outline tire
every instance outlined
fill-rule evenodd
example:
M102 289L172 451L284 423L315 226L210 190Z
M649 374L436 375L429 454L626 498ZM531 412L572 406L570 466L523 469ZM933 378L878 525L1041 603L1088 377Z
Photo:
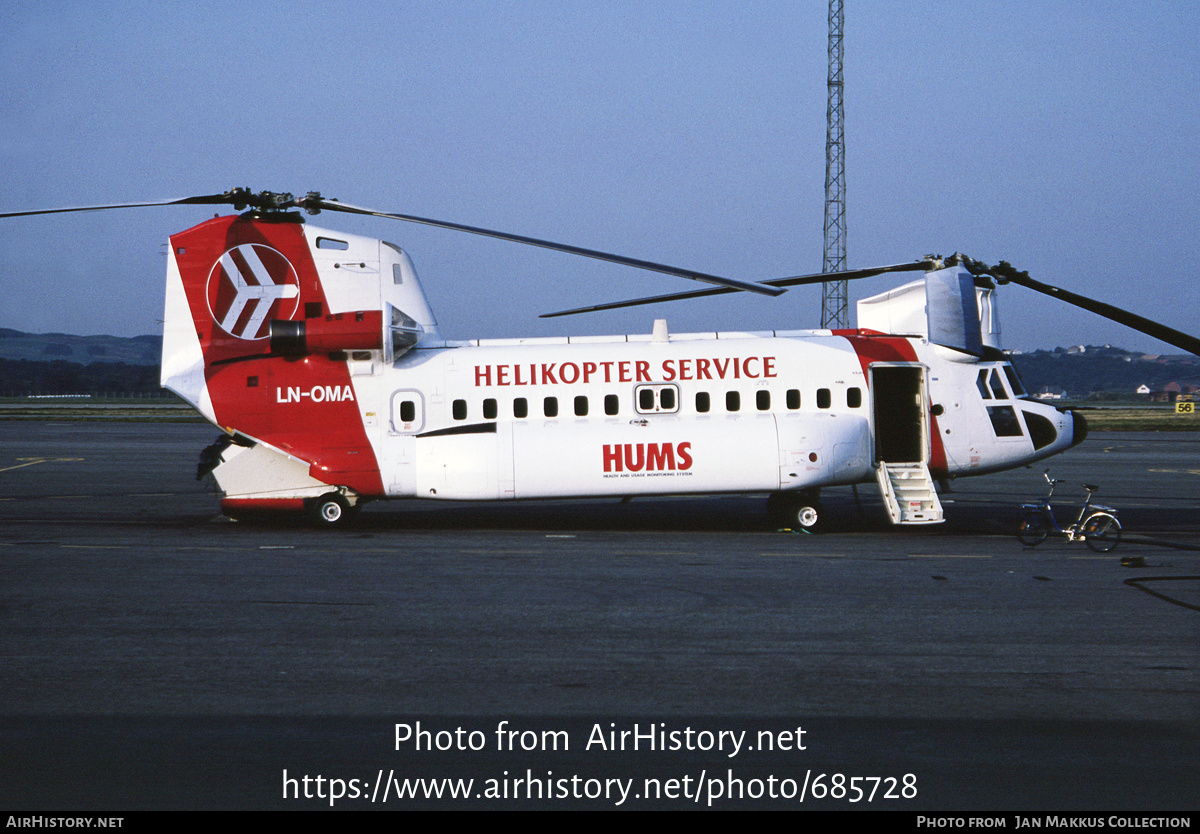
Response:
M781 527L787 526L789 522L790 503L790 498L789 494L777 492L769 495L766 504L766 509L767 515L771 523L776 526Z
M770 495L767 502L767 511L772 523L779 527L815 532L820 524L820 508L816 501L816 496L809 491L799 493L781 492Z
M1113 516L1106 513L1097 513L1086 520L1082 529L1085 540L1089 548L1098 553L1107 553L1116 548L1120 541L1121 535L1121 527L1119 521Z
M801 529L810 530L815 530L819 520L819 514L817 509L811 506L801 506L795 514L795 522Z
M1033 547L1043 542L1048 536L1050 531L1048 523L1044 514L1040 512L1030 512L1025 515L1018 527L1017 536L1022 543L1029 547Z
M348 523L351 516L351 508L348 501L341 495L337 493L329 493L313 501L309 508L309 515L315 525L325 528L335 528L344 526Z

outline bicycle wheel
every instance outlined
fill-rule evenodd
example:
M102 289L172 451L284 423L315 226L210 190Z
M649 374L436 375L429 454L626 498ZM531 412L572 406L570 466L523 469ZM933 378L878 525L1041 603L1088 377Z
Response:
M1082 530L1087 545L1095 552L1106 553L1112 550L1119 544L1121 536L1121 527L1119 521L1113 516L1106 513L1098 513L1091 516L1085 521Z
M1018 528L1017 536L1022 543L1029 547L1033 547L1041 543L1048 537L1050 529L1044 513L1038 512L1030 512L1025 515Z

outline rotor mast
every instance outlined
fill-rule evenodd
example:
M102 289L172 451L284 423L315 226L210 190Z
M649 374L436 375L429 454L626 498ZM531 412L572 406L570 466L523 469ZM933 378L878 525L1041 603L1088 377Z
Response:
M830 0L828 53L829 57L824 232L824 258L822 272L841 272L846 270L845 163L843 93L843 0ZM821 328L843 329L848 327L848 283L845 279L823 282Z

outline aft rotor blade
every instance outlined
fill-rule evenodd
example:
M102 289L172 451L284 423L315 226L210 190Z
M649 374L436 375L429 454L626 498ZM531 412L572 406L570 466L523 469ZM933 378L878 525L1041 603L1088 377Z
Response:
M765 286L784 287L820 283L830 280L852 280L886 273L910 271L926 271L934 266L930 260L909 263L830 273L820 273L769 280L760 283ZM735 288L716 288L680 293L676 293L608 303L544 314L539 318L549 318L659 303L720 295L740 291Z
M158 207L176 205L221 204L231 203L232 198L228 191L226 194L189 197L178 199L161 201L99 205L16 211L10 212L0 212L0 218L92 211L146 207Z
M996 267L990 267L987 271L1001 282L1011 282L1059 299L1126 326L1193 354L1200 355L1200 339L1118 307L1050 285L1031 279L1026 272L1018 272L1009 265L1003 263Z
M720 287L711 289L655 296L607 303L543 314L539 314L539 318L551 318L614 309L618 309L664 302L719 295L740 292L740 289Z
M329 210L398 220L463 232L514 242L615 263L704 282L739 291L745 291L772 296L783 294L784 289L763 284L744 282L672 266L520 235L416 216L374 210L328 200L312 195L298 201L298 204L310 211Z

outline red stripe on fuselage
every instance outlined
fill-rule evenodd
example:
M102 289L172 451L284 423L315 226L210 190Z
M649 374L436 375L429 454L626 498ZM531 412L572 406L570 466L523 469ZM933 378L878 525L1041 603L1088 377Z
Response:
M921 363L909 338L881 335L870 335L864 331L839 330L832 333L848 339L860 362L865 377L869 386L870 376L869 368L872 363ZM932 472L944 475L947 471L947 459L936 416L929 412L931 443L929 466Z

